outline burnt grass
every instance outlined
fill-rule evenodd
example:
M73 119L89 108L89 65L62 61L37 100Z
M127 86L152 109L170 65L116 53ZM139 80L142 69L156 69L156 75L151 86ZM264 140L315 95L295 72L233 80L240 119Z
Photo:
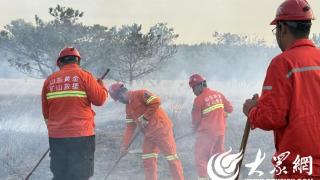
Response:
M48 147L48 141L46 133L46 128L42 120L40 96L25 95L21 96L11 95L0 95L0 179L23 179L30 171L37 162ZM119 156L119 151L125 124L124 106L111 101L102 107L94 107L96 114L96 142L95 165L95 175L90 179L99 180L103 180L107 173ZM141 155L142 135L140 135L132 145L129 152L120 162L108 179L111 180L140 180L144 179L143 166ZM263 163L258 168L265 173L262 178L273 177L268 172L272 170L271 161L271 157L274 150L272 138L272 134L264 132L258 131L251 132L243 164L252 162L255 158L257 152L259 148L266 153L266 158ZM163 98L163 107L171 118L174 124L174 131L176 138L191 131L191 127L190 106L184 105L188 102L182 98ZM225 143L226 150L232 147L233 153L238 152L245 123L244 117L242 116L240 107L236 107L235 112L228 118ZM196 171L194 165L194 136L190 136L176 142L179 156L182 162L184 170L185 179L188 180L196 179ZM49 167L49 156L47 156L34 173L30 180L42 180L51 179L52 177ZM164 180L171 179L170 172L168 164L163 155L158 158L158 172L159 180ZM243 179L247 177L248 169L243 165L240 178ZM181 104L181 106L174 106L171 104ZM252 178L259 176L248 176Z

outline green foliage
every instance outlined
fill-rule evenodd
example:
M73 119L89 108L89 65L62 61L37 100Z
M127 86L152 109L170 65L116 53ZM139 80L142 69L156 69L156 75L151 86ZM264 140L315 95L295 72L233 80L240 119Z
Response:
M264 46L266 42L264 41L266 40L253 36L241 35L237 34L227 33L223 33L215 32L213 35L213 39L215 44L221 45L234 46L240 46L244 45L249 46L249 45L254 46Z
M176 47L173 41L178 37L171 29L167 28L166 24L160 23L150 28L149 32L145 33L142 32L142 26L136 24L125 26L119 29L114 27L110 29L101 25L86 26L77 21L82 18L84 13L69 7L63 7L58 5L54 8L49 8L49 13L54 19L50 21L46 22L35 14L35 23L28 23L21 19L15 20L5 26L3 31L0 32L0 47L11 54L7 58L11 66L28 75L34 77L46 77L56 70L56 60L60 50L66 46L73 46L80 50L82 67L91 70L98 74L102 74L106 68L113 68L115 73L111 74L112 77L118 80L133 82L132 81L160 69L176 51Z
M129 81L131 84L133 80L138 79L146 75L156 71L160 70L177 51L174 40L179 36L173 32L173 29L167 27L167 25L163 23L159 23L150 28L148 32L144 34L142 31L142 25L134 24L130 26L124 26L120 28L117 34L116 41L118 42L119 50L119 55L114 65L117 70L118 74L117 78L123 81Z
M4 31L1 32L1 39L3 43L0 44L0 48L1 48L12 54L7 58L11 66L32 77L46 77L57 69L56 65L56 61L59 51L66 46L76 46L81 52L82 47L86 47L87 43L90 43L90 37L94 34L96 29L94 29L77 22L78 18L83 17L83 12L69 8L62 7L58 5L56 8L50 8L50 14L56 19L46 22L36 15L35 16L35 24L26 22L21 19L15 20L4 27ZM85 54L87 53L84 49L81 54ZM83 58L83 62L85 62L89 59Z
M83 17L84 13L69 7L62 7L59 5L58 5L54 8L49 8L49 14L55 18L56 23L63 24L72 24L76 23L79 18Z

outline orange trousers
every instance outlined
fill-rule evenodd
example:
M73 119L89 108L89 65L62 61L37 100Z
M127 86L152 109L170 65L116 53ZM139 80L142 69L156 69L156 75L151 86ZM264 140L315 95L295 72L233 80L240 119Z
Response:
M164 154L169 164L170 169L172 177L173 180L184 180L183 171L183 169L180 161L177 155L176 150L176 146L174 138L172 128L168 131L166 130L162 132L158 133L152 137L146 137L144 138L143 147L143 153L142 157L144 166L145 175L145 179L148 180L157 180L157 158L160 151Z
M199 132L197 135L195 146L195 160L197 171L198 177L199 179L203 179L208 178L207 168L207 164L211 156L217 153L221 153L224 152L224 135L216 136L212 135L212 133Z

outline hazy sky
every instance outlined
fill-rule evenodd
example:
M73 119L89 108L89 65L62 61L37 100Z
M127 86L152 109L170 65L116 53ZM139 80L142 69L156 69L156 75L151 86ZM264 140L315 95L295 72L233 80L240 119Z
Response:
M273 27L269 25L270 21L274 18L276 10L282 0L0 0L0 28L7 24L13 19L22 18L33 23L35 13L46 20L49 20L48 7L54 7L58 4L65 6L70 6L85 12L85 15L81 21L86 24L101 24L109 27L135 23L142 24L146 29L158 22L166 22L169 26L174 28L176 33L180 35L177 42L180 43L198 43L212 40L212 35L215 31L236 33L254 35L264 38L272 43L274 38L271 32ZM317 18L313 23L313 32L320 33L320 0L309 0Z

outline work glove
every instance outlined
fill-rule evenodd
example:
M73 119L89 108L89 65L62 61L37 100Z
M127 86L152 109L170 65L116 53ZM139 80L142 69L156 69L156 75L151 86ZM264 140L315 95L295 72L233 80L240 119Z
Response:
M253 99L246 99L245 103L243 105L243 112L248 118L249 113L252 108L256 106L259 98L259 95L258 94L254 94L252 98Z
M143 128L147 127L148 123L149 123L147 119L146 119L143 115L138 118L138 119L140 127Z
M48 119L44 119L46 125L48 125Z
M97 81L102 87L104 87L104 83L102 79L98 78Z
M125 156L128 152L128 148L127 148L123 146L120 148L120 154L121 156Z
M227 118L228 118L229 113L228 113L224 111L224 117Z

